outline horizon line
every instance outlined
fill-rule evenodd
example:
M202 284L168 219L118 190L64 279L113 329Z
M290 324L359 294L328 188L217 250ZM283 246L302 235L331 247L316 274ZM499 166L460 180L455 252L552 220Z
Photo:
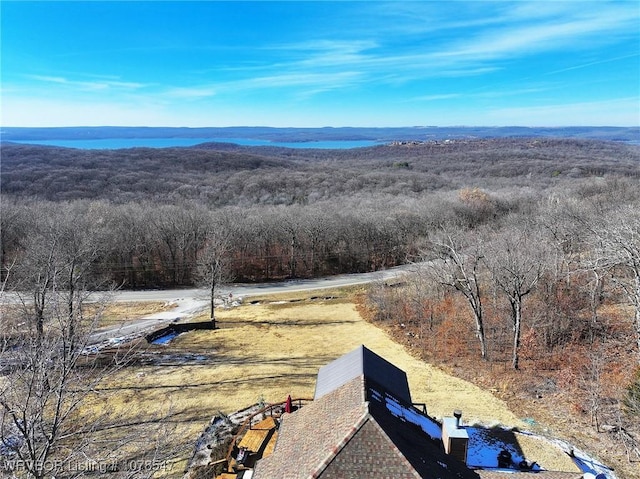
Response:
M561 125L495 125L470 124L466 125L417 125L395 126L320 126L316 127L304 126L283 126L249 125L211 126L159 126L137 125L76 125L54 126L0 126L0 129L52 129L75 128L137 128L160 129L218 129L241 128L287 129L296 129L300 130L309 129L346 129L350 128L357 129L427 129L450 128L547 128L551 129L570 128L636 128L640 129L640 125L577 125L573 124Z

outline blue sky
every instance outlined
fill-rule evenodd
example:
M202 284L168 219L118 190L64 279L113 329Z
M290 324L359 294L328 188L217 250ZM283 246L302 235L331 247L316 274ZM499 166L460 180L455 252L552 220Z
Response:
M98 2L45 2L1 1L1 125L6 126L281 126L302 127L450 125L504 126L509 125L535 126L598 125L631 126L640 124L640 2L634 1L475 1L239 2Z

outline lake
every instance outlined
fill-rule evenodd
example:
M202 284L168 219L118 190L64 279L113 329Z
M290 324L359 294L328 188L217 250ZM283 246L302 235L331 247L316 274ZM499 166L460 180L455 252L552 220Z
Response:
M244 138L112 138L106 139L66 140L11 140L15 143L44 145L83 149L116 149L140 147L160 148L175 147L188 147L207 142L214 142L233 143L244 146L268 146L294 148L343 149L374 146L381 143L371 140L350 140L328 141L288 142L284 142Z

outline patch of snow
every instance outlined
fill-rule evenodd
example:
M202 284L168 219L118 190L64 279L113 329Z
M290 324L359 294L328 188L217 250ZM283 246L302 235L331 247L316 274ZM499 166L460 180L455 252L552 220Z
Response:
M0 442L0 457L13 457L18 454L16 452L23 444L24 440L17 435L10 435L3 438L2 442Z
M612 469L602 463L585 452L561 440L555 440L552 441L572 458L577 467L584 473L584 479L591 479L595 478L600 479L617 479L617 477Z
M211 456L211 451L233 436L235 430L239 426L248 418L260 410L265 405L258 403L229 415L220 414L212 418L207 426L198 439L195 445L193 455L189 462L187 469L189 471L199 466L205 466L210 462ZM184 477L191 477L188 471ZM244 478L251 477L246 475L246 470Z
M498 456L502 450L508 451L511 455L511 462L516 465L525 460L520 451L511 444L505 442L491 436L491 431L487 429L479 427L465 427L469 438L467 458L467 464L469 467L488 468L498 468Z
M415 408L411 407L407 407L403 405L397 400L391 396L386 394L384 396L380 393L370 388L372 398L380 402L384 402L387 408L393 415L418 426L428 435L433 439L438 440L442 438L442 432L439 424L430 418L425 416Z

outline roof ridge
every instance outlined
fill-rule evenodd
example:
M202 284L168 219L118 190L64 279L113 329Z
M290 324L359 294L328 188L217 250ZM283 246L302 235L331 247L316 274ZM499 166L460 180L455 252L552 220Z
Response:
M329 454L314 468L309 477L314 479L320 476L320 475L334 459L337 455L364 425L371 418L369 410L369 402L365 401L363 404L364 413L358 420L341 441L334 446Z

